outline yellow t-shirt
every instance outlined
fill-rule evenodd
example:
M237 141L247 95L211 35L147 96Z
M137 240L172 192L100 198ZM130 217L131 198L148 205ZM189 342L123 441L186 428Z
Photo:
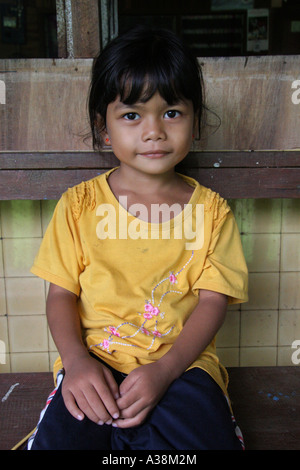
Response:
M170 349L197 303L199 288L227 294L229 303L247 302L247 269L241 245L239 232L233 215L226 201L213 191L202 186L194 179L180 175L194 190L190 200L185 209L165 223L149 223L131 214L124 198L119 202L112 192L107 180L113 170L71 188L63 194L57 205L31 270L36 275L78 295L78 306L81 320L83 336L87 348L115 369L127 374L138 366L158 360ZM226 393L227 375L216 355L214 340L190 367L199 367L207 371ZM60 359L55 363L54 374L62 365Z

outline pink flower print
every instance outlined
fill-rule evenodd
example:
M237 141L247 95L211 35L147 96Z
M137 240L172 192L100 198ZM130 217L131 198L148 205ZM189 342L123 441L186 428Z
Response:
M110 326L109 329L112 334L116 336L120 337L120 333L118 331L115 327Z
M153 317L152 313L148 312L144 312L143 316L144 316L145 319L151 319Z
M145 311L149 311L151 312L153 308L153 307L150 302L148 303L146 303L144 307L145 309Z
M170 282L173 284L177 283L177 279L175 275L171 272L169 278Z
M153 335L157 337L161 337L162 335L160 332L156 331L155 332L154 330Z
M104 339L102 343L102 347L105 349L109 350L109 341L105 339Z
M160 312L160 311L157 307L153 307L152 312L151 313L155 316L157 316Z
M149 319L153 317L151 316L157 316L160 312L160 311L157 307L153 307L153 305L149 302L147 303L146 303L144 307L145 309L144 318Z

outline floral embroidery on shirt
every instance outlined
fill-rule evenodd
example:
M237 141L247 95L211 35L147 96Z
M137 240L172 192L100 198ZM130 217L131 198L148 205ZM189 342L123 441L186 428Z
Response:
M160 312L160 310L156 307L155 307L149 302L147 302L144 307L145 311L143 315L145 319L150 319L154 316L157 316Z
M166 277L157 283L152 290L151 295L151 299L146 300L144 306L144 313L136 312L144 318L142 325L140 326L130 322L124 322L117 326L118 327L110 326L104 329L104 331L109 334L108 338L97 344L89 346L91 347L89 348L98 347L110 354L114 352L113 345L119 345L131 347L139 347L139 346L121 341L122 340L133 338L140 333L148 337L152 337L150 345L145 349L150 350L157 338L161 338L168 335L173 330L174 326L172 326L165 332L159 331L158 326L159 318L163 319L165 314L162 310L162 304L166 296L172 293L181 295L183 293L179 290L174 290L171 288L161 295L157 303L155 301L155 291L163 282L169 282L171 286L170 287L177 283L178 277L191 261L194 255L194 251L192 251L191 256L182 268L176 273L172 272ZM130 325L137 330L131 335L121 335L120 331L125 325ZM147 329L145 326L147 322L152 322L155 318L155 323L152 329L147 325Z
M109 330L113 335L120 337L120 333L118 332L117 328L111 326L110 325Z

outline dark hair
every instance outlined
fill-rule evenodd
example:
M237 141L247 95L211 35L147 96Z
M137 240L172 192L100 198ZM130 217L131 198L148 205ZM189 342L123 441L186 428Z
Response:
M197 113L200 126L204 104L202 72L197 59L188 47L171 31L160 29L151 29L143 27L137 27L113 39L93 61L91 82L88 100L88 109L94 148L101 148L101 131L106 127L106 113L108 104L112 102L119 96L121 101L130 105L138 101L147 102L157 90L168 104L172 105L184 98L192 101L195 113Z

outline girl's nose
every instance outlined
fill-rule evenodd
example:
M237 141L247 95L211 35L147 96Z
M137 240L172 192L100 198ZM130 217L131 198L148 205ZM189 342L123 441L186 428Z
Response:
M163 122L158 119L149 119L144 122L142 137L143 141L151 140L155 141L160 140L165 140L166 138L166 133L165 131Z

